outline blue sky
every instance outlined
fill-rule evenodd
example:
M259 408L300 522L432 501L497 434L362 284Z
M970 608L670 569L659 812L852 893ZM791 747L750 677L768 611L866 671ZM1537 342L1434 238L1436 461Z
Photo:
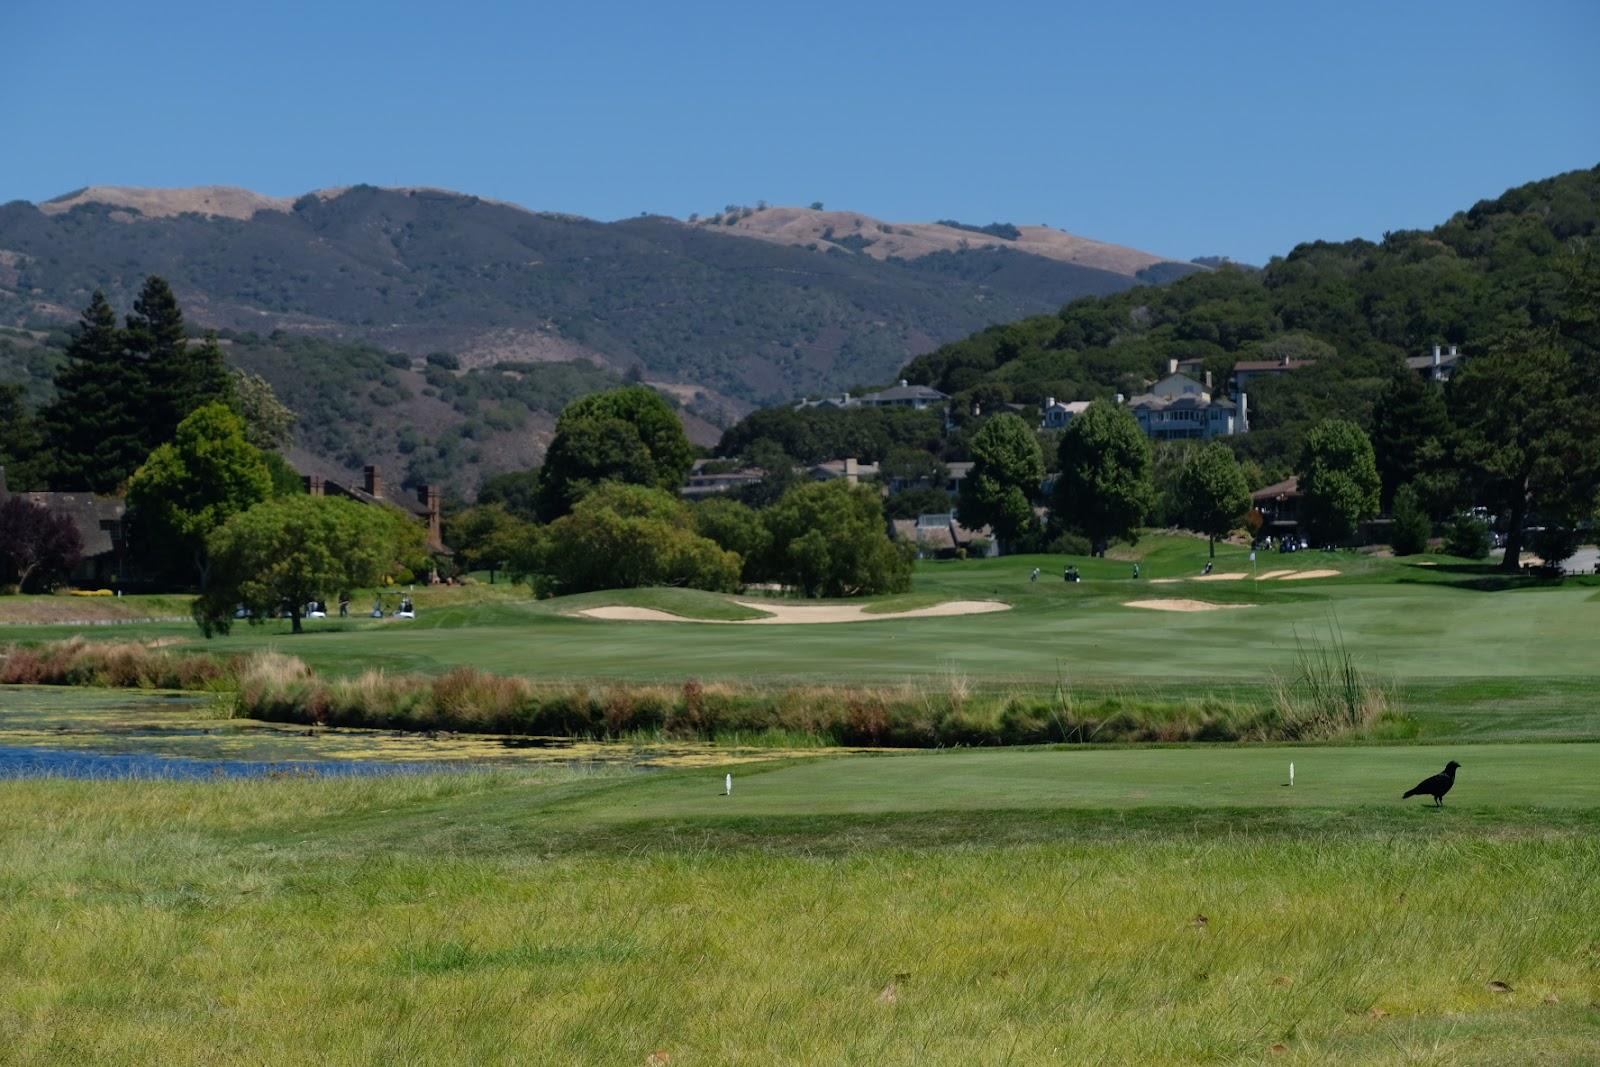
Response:
M728 202L825 203L894 220L1041 223L1182 258L1218 253L1258 263L1306 238L1338 239L1430 224L1517 183L1600 162L1600 5L1591 0L1509 3L963 3L541 3L286 2L113 4L7 0L0 4L0 88L4 101L0 200L46 198L87 184L238 185L281 196L338 184L435 185L598 218L715 211Z

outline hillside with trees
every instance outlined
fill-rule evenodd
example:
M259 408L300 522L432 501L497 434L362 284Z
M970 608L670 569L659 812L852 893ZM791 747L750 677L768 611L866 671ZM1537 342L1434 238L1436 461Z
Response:
M1565 256L1600 230L1600 171L1599 167L1533 182L1477 204L1430 230L1393 231L1381 241L1309 242L1257 269L1229 265L1158 288L1143 286L1112 295L1073 301L1059 311L988 328L909 362L901 376L954 395L958 411L1012 402L1037 406L1044 398L1093 399L1135 394L1165 371L1169 359L1201 360L1220 388L1236 361L1290 359L1316 361L1295 372L1251 383L1251 434L1229 443L1273 472L1287 471L1309 426L1328 415L1340 415L1370 429L1375 406L1404 357L1424 355L1434 344L1455 345L1469 355L1481 354L1512 332L1554 328L1563 304Z
M299 466L329 476L358 471L367 463L379 464L407 488L438 483L457 495L470 496L485 477L538 463L553 432L556 414L577 397L620 384L619 377L586 360L532 363L508 362L469 368L448 352L413 357L356 341L340 341L279 331L266 336L246 331L224 331L213 339L224 364L241 373L234 382L245 405L264 388L280 415L252 408L247 423L262 428L275 417L288 420L269 432L271 447L283 450ZM72 329L33 330L7 329L0 333L0 462L5 462L14 487L42 487L50 476L30 460L42 446L34 411L50 407L57 394L56 375L69 363L75 342ZM135 433L127 458L97 469L126 478L129 461L142 459L153 440ZM84 426L102 452L113 444L104 422ZM85 384L102 381L106 392L116 392L115 369L96 369ZM708 427L689 417L702 440ZM70 478L57 477L56 484L72 485ZM142 423L142 409L129 416Z
M1199 268L1061 233L1013 242L974 232L944 243L926 241L887 256L876 239L780 241L756 226L772 208L738 208L736 225L707 225L651 215L605 223L436 190L354 187L281 200L229 189L168 190L90 189L38 205L19 201L0 206L0 323L44 329L70 323L97 287L118 307L128 302L147 274L167 277L195 324L268 336L278 329L324 341L358 341L417 358L448 351L466 366L589 359L614 373L685 386L693 409L723 423L757 403L884 379L909 358L989 324L1051 309L1076 296L1110 293L1132 286L1142 271L1182 272ZM921 225L922 230L964 234L948 227Z
M1528 184L1478 204L1431 230L1390 233L1382 241L1310 242L1258 269L1225 264L1170 284L1071 302L1058 312L993 327L913 360L900 374L952 396L946 411L898 412L869 407L783 407L754 412L724 433L719 455L769 470L787 460L814 462L825 454L877 462L894 453L897 470L973 460L959 503L964 516L1008 530L1007 551L1084 542L1097 551L1149 524L1185 526L1214 538L1250 526L1248 492L1297 475L1304 533L1322 544L1351 544L1366 524L1395 510L1400 542L1413 549L1438 525L1450 550L1474 558L1488 553L1490 523L1501 535L1511 569L1528 546L1545 562L1562 560L1594 521L1600 461L1600 167ZM1178 359L1225 392L1235 362L1288 360L1295 369L1249 382L1250 432L1214 439L1149 441L1117 396L1144 393ZM1038 430L1041 405L1049 397L1095 401L1062 430ZM1465 357L1445 382L1405 361L1451 345ZM888 497L888 513L910 515L938 504L919 486ZM1040 478L1032 466L1019 425L1035 436L1053 477ZM1048 520L1034 528L1029 509L1048 506ZM1026 472L1008 480L990 474L1010 467Z

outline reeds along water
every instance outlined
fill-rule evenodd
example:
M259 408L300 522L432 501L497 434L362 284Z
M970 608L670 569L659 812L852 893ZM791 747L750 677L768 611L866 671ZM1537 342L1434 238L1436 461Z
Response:
M78 685L123 688L210 690L229 680L230 668L226 661L210 656L168 651L151 644L136 642L91 642L78 637L42 645L13 645L0 652L0 684Z
M100 644L80 640L6 649L0 663L0 683L198 689L222 692L237 717L333 726L602 738L654 737L896 747L934 747L1058 743L1300 740L1344 736L1368 730L1391 711L1388 692L1365 676L1336 634L1333 641L1304 640L1295 671L1227 697L1116 690L1077 694L1062 679L1048 687L975 688L963 677L876 687L795 686L770 688L690 679L680 685L538 681L462 667L434 676L374 671L322 678L297 658L272 651L223 659L134 643Z

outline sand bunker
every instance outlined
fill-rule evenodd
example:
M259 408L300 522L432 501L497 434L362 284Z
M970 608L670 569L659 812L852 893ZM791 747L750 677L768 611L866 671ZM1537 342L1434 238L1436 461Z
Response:
M1191 599L1170 598L1166 599L1144 599L1125 602L1123 606L1153 610L1173 612L1198 612L1248 607L1251 605L1235 604L1217 604Z
M1275 569L1256 575L1255 580L1292 580L1335 577L1339 576L1341 572L1331 569L1322 569L1303 571L1295 571L1287 569ZM1167 578L1151 579L1149 584L1168 584L1184 581L1204 581L1243 580L1251 578L1250 574L1243 572L1228 572L1197 575L1187 578Z
M589 618L614 621L689 622L744 625L807 624L859 622L883 620L974 615L1008 610L1010 605L992 601L953 601L927 607L898 612L868 613L862 605L820 605L810 606L740 601L740 606L767 613L763 618L743 620L719 620L691 618L649 608L622 606L605 606L580 610L576 614Z

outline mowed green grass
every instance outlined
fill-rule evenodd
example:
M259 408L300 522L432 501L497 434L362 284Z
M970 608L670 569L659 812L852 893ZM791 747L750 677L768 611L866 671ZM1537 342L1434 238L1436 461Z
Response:
M271 647L301 656L320 670L340 672L377 667L438 672L461 665L541 677L679 681L692 677L762 684L823 683L871 684L958 678L983 684L1254 684L1294 663L1301 639L1325 639L1336 630L1366 671L1406 684L1482 678L1589 679L1600 677L1593 635L1600 630L1600 585L1593 580L1511 586L1443 559L1395 561L1342 553L1262 553L1256 571L1338 569L1344 577L1304 581L1195 581L1207 557L1204 541L1162 535L1140 542L1143 577L1133 581L1128 561L1076 559L1086 579L1077 585L1060 581L1065 556L919 564L914 593L889 606L918 606L949 599L1000 600L1012 610L987 615L772 627L605 621L576 617L576 610L601 604L629 604L724 621L750 614L725 598L687 590L631 590L538 602L516 587L419 591L419 620L315 620L301 637L288 636L286 623L236 627L233 636L204 643L185 623L159 623L90 630L91 637L165 637L224 653ZM1246 607L1185 614L1125 607L1125 601L1181 597ZM48 639L76 632L56 627L5 625L0 612L0 640ZM1250 572L1245 549L1219 545L1216 573ZM1044 569L1037 584L1027 580L1034 565Z
M574 808L610 821L643 812L650 817L784 816L796 813L840 815L959 810L1091 808L1351 809L1398 800L1402 792L1452 759L1464 764L1445 806L1467 818L1517 808L1600 809L1600 744L1531 744L1446 746L1240 747L1129 748L1100 751L1087 748L960 750L914 756L854 756L737 770L734 795L721 797L722 778L670 776L644 782L626 791L626 804L609 795L601 806L579 804ZM1295 785L1289 786L1289 763L1295 764Z
M426 1062L585 1063L758 1064L783 1063L1592 1063L1600 1049L1600 796L1591 782L1596 746L1572 744L1428 748L955 752L784 763L759 772L737 768L733 796L720 797L721 768L647 775L545 771L393 779L170 783L0 782L0 1037L6 1063ZM1441 812L1397 795L1452 754L1463 761L1461 782ZM1283 786L1289 757L1297 761L1296 787Z

